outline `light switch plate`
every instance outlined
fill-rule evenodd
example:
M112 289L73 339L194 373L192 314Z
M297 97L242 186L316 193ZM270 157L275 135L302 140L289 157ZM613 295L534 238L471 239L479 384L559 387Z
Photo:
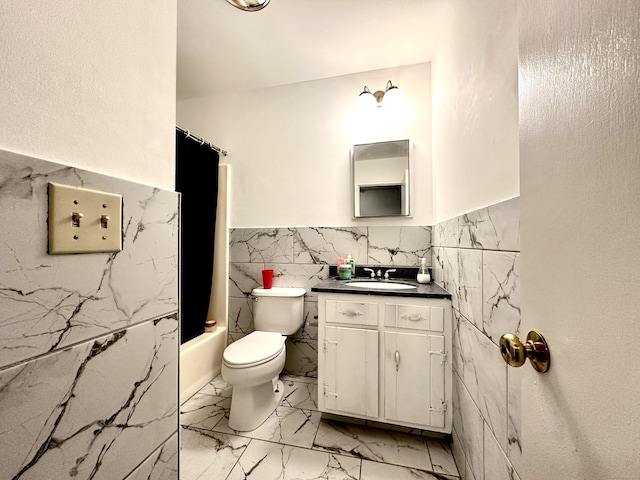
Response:
M48 195L49 199L49 254L112 252L122 251L122 195L115 194L64 185L49 183Z

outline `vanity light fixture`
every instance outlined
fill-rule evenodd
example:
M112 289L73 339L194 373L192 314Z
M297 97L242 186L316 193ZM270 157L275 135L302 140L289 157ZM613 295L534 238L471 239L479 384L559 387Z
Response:
M386 104L394 97L399 93L398 87L392 84L391 79L387 83L384 91L379 90L372 93L366 85L363 90L359 95L358 103L369 106L375 106L380 107L384 105L383 101L386 95Z
M228 3L241 10L251 12L258 11L266 7L270 0L227 0Z

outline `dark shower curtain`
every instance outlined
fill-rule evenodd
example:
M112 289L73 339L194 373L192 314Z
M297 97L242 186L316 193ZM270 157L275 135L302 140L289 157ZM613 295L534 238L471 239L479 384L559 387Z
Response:
M202 144L176 129L176 191L181 192L181 215L180 228L181 256L180 273L181 277L180 316L181 344L203 333L208 310L212 284L214 241L217 204L219 154L206 144Z

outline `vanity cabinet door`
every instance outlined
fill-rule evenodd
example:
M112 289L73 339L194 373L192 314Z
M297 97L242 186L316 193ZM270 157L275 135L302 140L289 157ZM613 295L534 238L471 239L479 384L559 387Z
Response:
M385 410L384 415L386 420L403 422L441 428L445 427L446 398L445 391L445 337L440 334L392 332L386 331L384 340L385 358Z
M378 367L379 349L378 338L378 331L355 328L325 326L323 330L324 345L321 351L319 368L323 370L319 376L322 380L319 391L324 397L324 410L370 417L378 417L378 386L379 382Z

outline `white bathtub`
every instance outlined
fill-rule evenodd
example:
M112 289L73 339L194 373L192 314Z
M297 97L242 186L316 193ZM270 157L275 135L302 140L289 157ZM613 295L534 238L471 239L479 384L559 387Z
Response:
M202 334L181 345L179 366L180 374L180 404L182 404L198 391L212 379L219 374L221 370L222 356L226 343L226 339L227 331L225 327L218 326L215 332Z

